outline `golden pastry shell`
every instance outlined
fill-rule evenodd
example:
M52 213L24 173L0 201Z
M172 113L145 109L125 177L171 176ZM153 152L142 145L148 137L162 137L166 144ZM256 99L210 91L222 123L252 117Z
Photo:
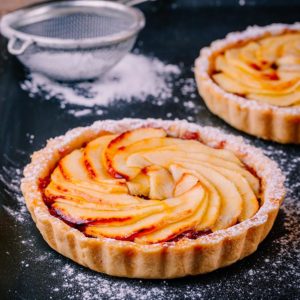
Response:
M151 119L144 120L138 119L125 119L120 121L109 120L96 122L90 126L77 128L71 130L62 136L49 140L45 148L33 154L31 162L25 169L21 187L28 208L36 225L46 241L56 251L78 263L96 271L116 276L139 278L173 278L206 273L231 264L254 252L260 243L266 236L272 227L285 193L283 184L284 178L276 164L265 156L260 150L248 145L240 138L228 135L216 129L209 127L204 127L184 121L166 121ZM227 229L218 231L194 240L188 239L183 239L177 242L170 242L148 245L143 245L128 241L122 241L106 238L91 238L86 236L80 231L69 226L61 220L51 215L43 200L43 196L39 186L41 178L47 177L62 157L73 150L96 138L104 131L119 133L141 127L152 127L165 129L170 136L181 137L188 133L197 133L202 141L209 146L217 146L221 144L224 148L232 151L249 166L255 170L261 179L263 203L258 212L251 218Z

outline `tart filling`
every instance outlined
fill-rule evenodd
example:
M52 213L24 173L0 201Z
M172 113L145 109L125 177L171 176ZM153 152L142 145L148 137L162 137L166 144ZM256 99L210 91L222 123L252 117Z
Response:
M237 45L231 48L227 49L216 57L213 70L212 77L216 83L226 91L234 94L241 95L245 98L281 107L289 107L300 106L300 32L291 32L293 31L276 36L269 36L260 38L260 39L247 42L241 45Z
M258 211L260 186L259 179L252 174L238 157L231 151L209 147L197 140L168 137L166 130L155 128L141 128L119 134L105 134L91 141L81 148L73 151L60 160L51 175L50 182L44 190L44 198L52 214L79 229L90 237L107 237L115 239L132 241L143 244L149 244L169 241L181 237L195 238L201 235L227 228L252 217Z

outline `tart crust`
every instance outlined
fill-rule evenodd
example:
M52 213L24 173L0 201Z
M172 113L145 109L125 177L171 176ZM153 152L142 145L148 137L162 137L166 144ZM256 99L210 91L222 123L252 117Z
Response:
M120 121L109 120L95 122L92 126L76 128L59 137L49 140L46 147L32 155L32 161L25 169L21 187L28 208L39 230L49 245L63 255L82 265L90 268L96 271L116 276L140 278L172 278L206 273L231 264L254 252L260 243L266 236L272 227L285 193L283 183L285 179L275 163L263 155L262 151L246 144L240 138L227 135L216 129L209 127L203 127L183 121L166 121L151 119L144 120L136 119L125 119ZM227 229L217 231L193 240L185 238L177 241L146 245L106 238L91 238L86 236L78 230L71 227L58 218L51 215L43 200L43 194L41 190L41 180L47 178L61 158L67 154L99 136L103 131L117 133L142 127L164 128L170 137L183 137L187 134L197 135L206 144L215 148L221 145L226 149L233 151L245 164L254 169L261 181L262 201L259 211L251 218Z
M296 23L291 25L283 24L274 24L264 27L255 26L249 27L244 32L236 32L228 34L225 39L215 41L208 47L202 49L198 58L195 63L195 76L199 92L210 111L221 118L229 124L234 127L249 134L265 139L275 141L281 143L300 143L300 107L279 107L263 103L253 100L246 99L242 97L225 91L214 82L210 74L215 57L224 51L237 45L269 36L274 36L290 32L296 32L300 31L300 23Z

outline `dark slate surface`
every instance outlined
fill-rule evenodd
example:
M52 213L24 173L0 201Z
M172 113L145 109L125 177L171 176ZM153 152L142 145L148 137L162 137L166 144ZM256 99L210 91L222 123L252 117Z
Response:
M87 125L99 119L130 117L145 117L166 118L166 112L172 112L172 118L185 118L191 115L198 124L217 126L236 135L240 134L214 116L207 110L199 96L192 100L199 108L193 111L185 109L183 105L186 99L178 87L173 93L181 99L178 104L167 100L163 106L158 106L150 101L142 104L137 102L130 103L120 102L106 109L102 117L90 115L76 118L60 108L57 100L45 101L37 97L33 99L28 97L27 93L21 90L19 84L24 78L24 71L16 61L6 53L4 39L1 39L0 68L0 166L2 182L0 186L0 200L2 204L0 208L0 299L175 299L300 299L299 262L300 235L299 212L299 190L300 164L298 146L285 146L263 141L244 135L249 141L265 150L267 154L276 159L288 177L287 184L288 190L287 199L270 234L255 254L232 266L206 275L167 281L155 281L118 279L96 273L75 264L51 250L43 240L29 216L23 212L19 214L25 217L19 222L9 213L8 209L18 212L20 205L16 198L18 191L11 191L11 182L17 180L13 171L7 173L5 168L22 168L29 160L30 153L42 147L48 138L64 133L67 129L81 125ZM231 31L244 29L248 25L255 24L264 25L275 22L294 22L298 20L300 7L238 7L198 7L195 1L186 1L192 4L191 8L181 0L175 6L158 8L155 4L142 6L147 15L147 27L141 34L136 47L144 54L155 56L166 62L174 64L184 63L181 78L193 78L191 67L200 48ZM33 133L34 139L30 142L28 138Z

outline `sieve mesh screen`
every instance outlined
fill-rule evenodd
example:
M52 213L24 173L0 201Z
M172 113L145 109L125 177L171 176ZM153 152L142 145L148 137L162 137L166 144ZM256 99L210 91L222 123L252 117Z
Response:
M79 39L102 37L112 35L128 29L132 26L135 20L127 14L121 12L113 12L107 9L103 8L101 12L94 13L88 12L80 12L72 13L56 16L52 18L18 27L18 30L24 33L45 37L64 39Z

